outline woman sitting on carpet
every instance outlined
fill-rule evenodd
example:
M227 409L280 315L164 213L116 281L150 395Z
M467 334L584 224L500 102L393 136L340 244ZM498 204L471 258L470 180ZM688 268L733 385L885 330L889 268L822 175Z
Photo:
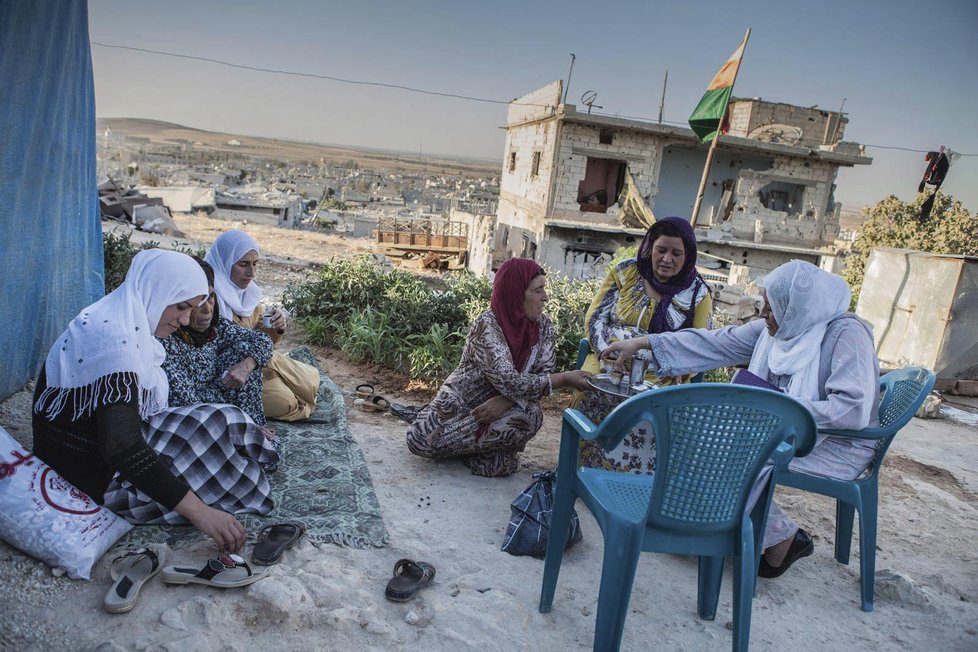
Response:
M271 314L271 327L263 325L264 307L261 303L262 292L255 279L260 253L258 245L253 238L240 230L229 230L219 235L204 259L213 267L215 275L215 290L220 313L240 326L265 332L276 344L287 329L286 313L277 307ZM262 371L262 401L266 417L286 421L296 421L308 418L314 412L320 378L318 369L276 352Z
M279 457L251 419L236 406L210 404L168 408L168 381L161 367L166 352L155 337L167 337L189 321L190 312L207 297L207 280L201 267L188 256L173 251L147 250L136 254L124 281L117 289L80 312L53 344L37 382L32 420L35 454L77 488L108 508L135 523L191 523L214 540L220 552L242 548L246 531L231 513L271 513L270 488L261 465L276 462Z
M720 367L749 363L749 371L779 388L803 404L812 414L819 429L859 429L878 425L879 369L870 325L848 311L852 292L842 279L805 262L795 260L778 267L764 278L765 303L760 320L712 331L697 329L635 338L610 345L603 356L629 356L644 348L652 349L652 367L662 375L688 374ZM790 469L850 481L860 475L874 457L876 440L829 436L822 438L808 456L791 461ZM795 561L813 553L812 538L772 503L763 542L766 549L759 571L761 577L778 577Z
M610 270L589 308L585 322L591 351L582 368L593 373L601 372L598 356L613 342L651 333L671 332L686 328L712 328L712 300L709 287L696 269L697 247L693 230L688 221L679 217L667 217L657 221L648 229L635 258L625 259ZM655 469L655 440L649 424L640 422L613 451L607 451L590 441L581 441L581 465L625 472L652 473ZM574 397L571 406L580 410L594 423L600 423L622 400L588 388ZM647 381L660 386L688 382L691 376L661 378L651 370L646 376Z
M554 389L564 386L582 389L589 374L581 371L552 373L555 363L555 345L553 327L543 310L547 298L544 271L536 262L521 257L507 260L499 269L494 279L490 310L477 317L469 332L459 365L444 382L432 403L422 409L407 431L407 445L413 454L434 459L461 458L473 474L492 477L510 475L519 469L519 454L543 423L539 401Z
M267 365L272 355L272 342L264 332L239 326L221 317L214 292L214 271L208 263L197 260L208 278L208 298L191 312L189 324L181 326L174 335L160 339L167 356L162 365L169 383L169 405L173 407L203 403L226 403L238 406L260 426L264 426L266 422L262 401L262 368Z

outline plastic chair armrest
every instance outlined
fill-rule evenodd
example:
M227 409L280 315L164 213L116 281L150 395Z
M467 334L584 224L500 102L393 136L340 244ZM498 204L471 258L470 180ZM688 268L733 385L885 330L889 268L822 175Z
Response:
M564 423L575 430L580 437L587 440L593 440L600 432L600 427L595 425L585 416L578 410L572 408L564 409L563 417Z
M820 435L829 435L833 436L875 440L884 439L890 437L893 433L892 429L888 428L867 428L860 430L844 430L824 429L818 431Z
M775 464L780 465L788 464L794 457L795 449L794 445L789 442L785 441L780 443L770 458Z

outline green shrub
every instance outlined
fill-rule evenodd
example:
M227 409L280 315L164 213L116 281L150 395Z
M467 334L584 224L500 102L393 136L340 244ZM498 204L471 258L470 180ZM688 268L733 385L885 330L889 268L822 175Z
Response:
M103 232L103 248L105 279L105 290L106 294L117 288L124 280L133 258L139 251L158 248L160 243L155 241L135 244L131 241L132 232L119 233ZM174 250L191 256L197 256L203 259L206 253L206 249L200 246L196 247L182 246L174 248Z
M911 203L902 202L894 196L890 196L871 207L865 207L862 212L865 219L853 246L853 251L846 257L843 277L849 284L852 290L852 308L856 305L863 281L866 264L873 247L896 247L943 254L978 255L978 219L951 196L938 192L928 221L921 223L918 218L920 207L927 195L921 194Z
M131 232L120 234L103 232L103 245L105 280L105 290L106 294L117 288L123 281L133 258L139 251L158 247L159 242L149 242L135 245L131 241Z
M307 342L336 346L356 361L371 360L433 383L441 382L457 365L471 322L490 307L491 281L465 271L447 274L438 288L416 275L397 269L386 272L371 256L365 256L350 260L335 260L324 266L317 277L307 282L290 285L282 300L303 328ZM584 316L598 286L595 281L573 281L550 273L547 277L548 302L545 310L553 322L557 336L557 369L572 369L575 361L578 343L584 332Z

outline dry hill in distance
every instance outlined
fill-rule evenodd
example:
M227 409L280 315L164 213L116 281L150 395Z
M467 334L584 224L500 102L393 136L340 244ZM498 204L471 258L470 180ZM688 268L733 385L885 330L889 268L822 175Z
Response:
M346 146L325 145L201 130L163 121L135 118L97 118L96 124L99 135L107 128L124 135L147 138L151 141L165 144L194 143L196 147L212 151L267 158L287 162L307 161L317 163L322 159L328 162L340 163L352 160L365 169L386 169L391 171L410 172L424 171L435 176L442 174L469 177L482 177L500 174L501 163L497 162L440 156L421 156L404 153ZM239 144L229 144L232 140Z

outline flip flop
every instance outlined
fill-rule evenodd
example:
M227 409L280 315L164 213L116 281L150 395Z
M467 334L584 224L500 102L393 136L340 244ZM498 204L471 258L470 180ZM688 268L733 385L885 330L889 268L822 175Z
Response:
M189 567L169 566L162 570L162 578L165 583L172 584L199 584L221 588L234 588L246 586L266 577L266 571L254 572L244 559L235 554L228 554L209 560L201 569Z
M390 410L390 401L379 395L375 395L368 398L359 398L354 401L354 405L363 411L368 412L386 412Z
M355 390L357 397L367 399L375 394L375 389L370 383L364 383L357 386Z
M417 562L407 559L401 559L394 566L394 576L389 580L385 592L385 597L389 600L397 602L404 602L410 600L421 589L430 584L435 576L436 570L431 564L424 562Z
M285 551L290 548L305 532L305 526L302 522L288 521L263 527L258 533L257 542L252 551L252 560L254 564L266 566L279 562Z
M104 597L103 604L105 611L112 613L122 613L130 611L134 606L143 585L160 571L161 566L165 558L165 552L142 548L128 551L123 555L114 559L110 567L110 574L114 582Z

